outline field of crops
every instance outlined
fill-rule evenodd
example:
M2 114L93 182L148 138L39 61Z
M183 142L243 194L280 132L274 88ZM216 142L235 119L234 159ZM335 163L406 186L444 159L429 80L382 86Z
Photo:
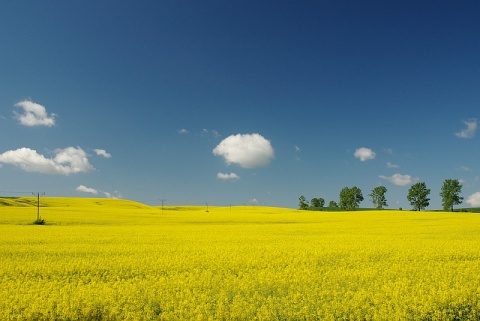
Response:
M159 208L122 200L43 198L40 211L48 225L39 226L30 224L36 217L35 199L23 200L0 199L0 320L480 320L480 214L398 211L324 212L301 211L268 207L209 207L209 213L202 207L165 207L163 211Z

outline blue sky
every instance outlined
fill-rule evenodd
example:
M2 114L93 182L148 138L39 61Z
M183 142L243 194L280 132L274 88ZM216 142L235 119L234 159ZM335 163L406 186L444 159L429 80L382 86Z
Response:
M480 107L480 1L199 1L3 1L0 5L0 186L3 195L13 196L33 192L45 192L47 196L120 197L151 204L198 204L226 205L252 204L297 207L299 195L337 201L340 190L346 186L359 186L366 200L360 206L372 206L368 195L375 186L386 185L389 208L411 208L406 198L410 184L424 181L431 190L430 209L442 207L439 192L445 178L461 179L466 206L480 206L480 153L477 129Z

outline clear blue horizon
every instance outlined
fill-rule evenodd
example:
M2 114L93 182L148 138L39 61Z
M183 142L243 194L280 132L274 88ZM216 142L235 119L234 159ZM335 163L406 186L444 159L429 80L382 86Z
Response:
M406 198L411 183L424 182L431 189L429 209L441 209L440 190L444 179L453 178L462 181L463 207L480 206L480 173L477 127L480 103L480 2L439 1L307 1L303 2L279 1L182 1L101 1L71 2L6 1L0 4L0 32L3 46L0 52L0 192L45 192L47 196L119 197L149 204L190 204L235 205L254 204L297 208L299 195L337 201L342 187L358 186L365 195L361 207L373 206L368 195L377 185L386 185L388 208L411 208Z

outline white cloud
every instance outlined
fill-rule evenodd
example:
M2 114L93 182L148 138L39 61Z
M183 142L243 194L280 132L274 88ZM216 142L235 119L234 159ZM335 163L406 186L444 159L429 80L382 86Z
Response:
M239 134L230 136L221 141L219 145L217 145L213 151L214 154L218 156L222 156L228 165L232 163L237 164L244 168L253 168L268 165L274 157L274 150L269 141L259 134L253 133L255 134Z
M46 157L29 148L22 148L15 150L11 150L0 154L0 163L13 165L19 167L23 170L29 172L33 172L47 174L53 174L68 175L74 173L87 172L95 169L91 164L90 164L86 154L81 148L67 147L68 148L55 150L56 156L52 159Z
M103 191L100 193L104 194L105 197L109 198L118 199L122 198L122 195L117 191L116 190L113 194L108 192Z
M465 202L471 206L472 207L480 207L480 192L477 192L469 196L468 197Z
M249 202L254 205L258 204L260 202L255 198L254 198L249 201Z
M222 173L218 172L217 175L217 179L226 180L235 180L240 178L237 174L233 173L234 172L228 174L226 173Z
M182 134L187 134L190 132L186 129L181 129L177 131L179 132L177 133Z
M301 148L296 145L294 145L295 153L295 160L299 162L301 161L301 159L299 155L301 151Z
M474 136L477 129L477 119L472 118L467 121L463 121L463 122L467 127L459 132L455 133L456 136L460 138L471 138Z
M111 154L107 153L105 150L101 149L94 149L94 151L95 151L97 155L102 156L106 158L111 158Z
M46 126L50 127L55 125L55 119L56 115L52 114L48 115L44 106L33 102L29 100L25 100L15 104L16 107L23 109L23 114L21 114L14 112L16 117L22 125L29 126Z
M376 153L372 150L368 148L362 147L358 149L357 148L354 154L355 157L360 159L360 161L363 161L375 159L376 155Z
M397 165L390 162L387 162L387 168L396 169L394 168L398 168L401 167Z
M113 192L115 193L111 193L104 191L99 191L93 188L90 188L83 185L80 185L75 189L79 192L90 193L96 195L100 194L99 193L103 194L106 198L110 198L117 199L122 198L122 195L117 191Z
M99 192L95 189L87 187L83 185L79 185L76 189L76 191L80 192L89 193L97 195L98 193Z
M383 148L384 152L390 155L393 155L394 153L393 149L391 148L384 148L384 150Z
M414 180L410 175L394 174L391 176L386 176L380 175L379 178L386 180L390 182L395 185L401 186L405 186L413 183Z
M210 135L214 137L215 138L219 138L221 135L217 132L219 131L206 129L204 128L202 131L202 135Z

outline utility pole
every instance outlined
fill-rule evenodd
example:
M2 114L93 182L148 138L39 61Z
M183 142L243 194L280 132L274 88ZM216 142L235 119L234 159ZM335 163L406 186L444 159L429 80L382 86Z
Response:
M166 199L161 199L161 202L162 206L161 204L162 208L162 215L164 212L164 201L165 203Z
M208 207L208 201L206 204L206 212L209 212Z
M36 194L37 198L37 221L40 221L40 195L45 195L45 193L40 194L39 192ZM35 193L31 193L34 195L35 195Z

